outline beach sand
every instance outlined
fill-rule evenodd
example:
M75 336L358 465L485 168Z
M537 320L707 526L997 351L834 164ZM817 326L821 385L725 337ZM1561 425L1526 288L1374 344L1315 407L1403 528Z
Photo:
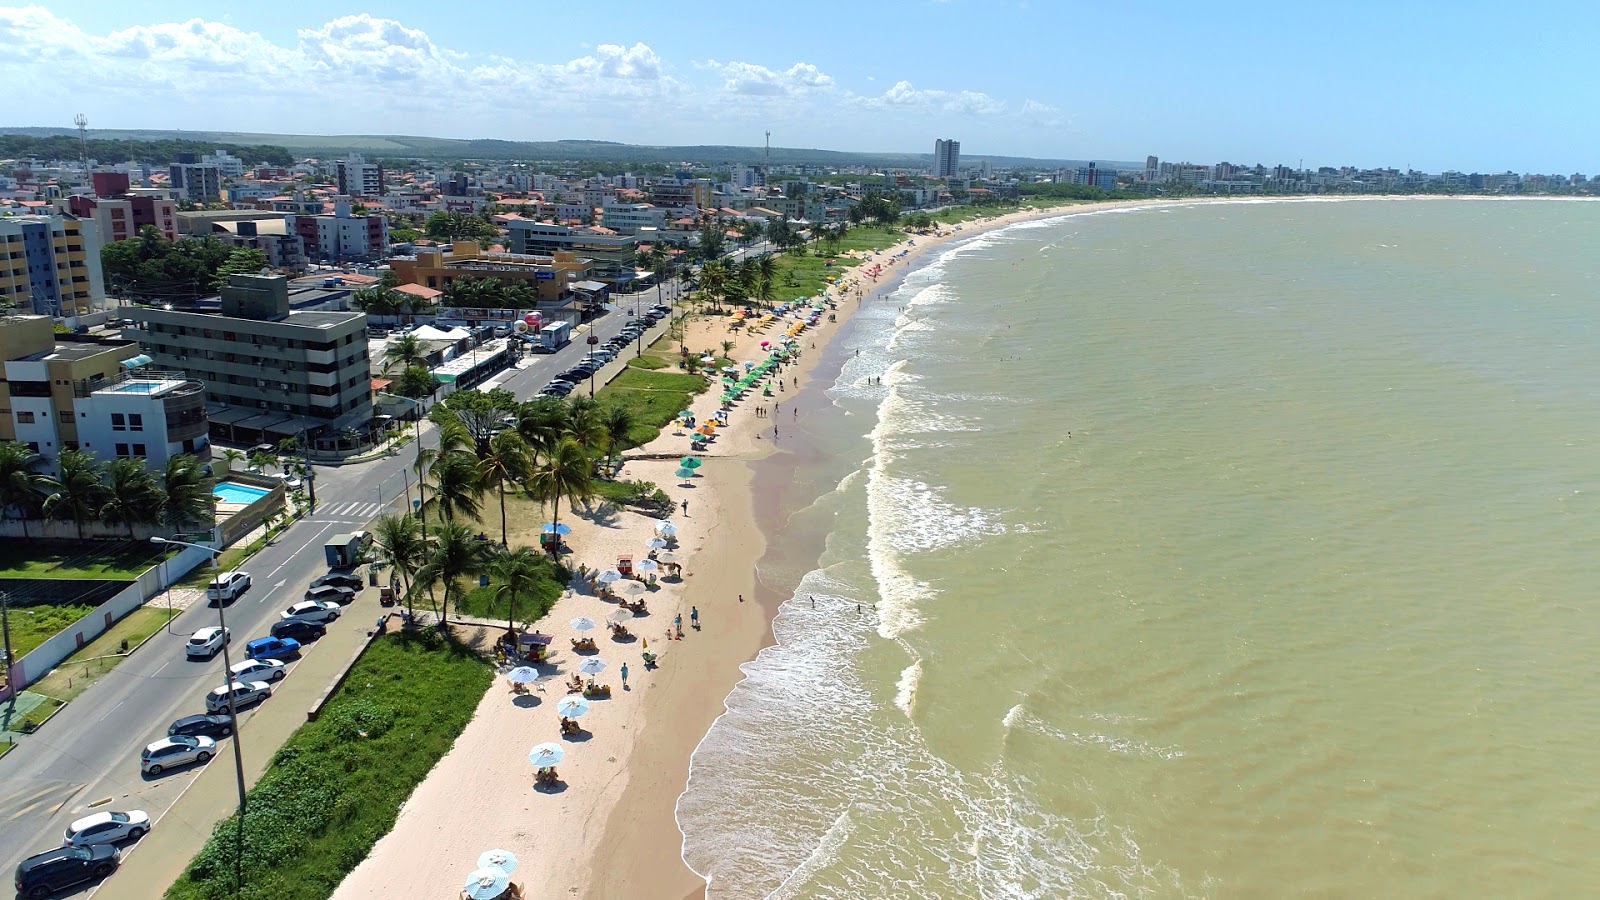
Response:
M801 333L799 359L783 368L781 378L799 382L770 400L757 395L737 403L689 487L675 478L676 460L636 458L686 452L687 438L672 426L630 458L620 477L653 482L690 507L673 515L685 574L681 582L663 582L646 597L651 614L633 620L634 642L615 643L604 630L603 619L617 609L576 581L538 628L554 637L549 679L524 694L514 694L503 677L477 702L477 714L453 748L405 804L393 829L335 891L336 900L398 896L455 897L483 850L510 849L521 861L512 881L539 895L681 897L702 895L705 883L684 865L674 810L687 779L690 757L741 676L739 667L771 640L771 618L795 585L757 584L756 568L770 541L782 540L782 533L762 534L751 488L756 466L784 466L781 442L771 432L790 426L788 407L777 417L756 417L755 404L786 404L805 388L824 349L855 309L892 289L919 258L947 244L1022 220L1145 204L1106 203L1032 210L942 228L941 235L916 235L841 273L835 317ZM570 567L612 568L622 553L642 560L658 519L601 506L587 512L581 506L561 519L572 526ZM603 623L592 635L608 668L595 680L612 686L612 697L594 702L577 739L561 740L555 707L580 656L570 650L571 620L580 615ZM684 343L707 348L732 337L736 361L761 357L760 342L781 331L733 335L722 317L690 318ZM546 740L564 745L558 790L535 791L528 750ZM703 422L721 405L716 388L699 396L691 409ZM522 521L512 536L512 545L532 543L539 523ZM660 657L657 670L646 671L640 657L644 642ZM666 640L675 614L683 615L684 640ZM702 630L690 628L690 606L699 608ZM629 690L622 690L617 668L629 666ZM866 271L873 263L882 267L876 278ZM782 513L759 519L782 523Z

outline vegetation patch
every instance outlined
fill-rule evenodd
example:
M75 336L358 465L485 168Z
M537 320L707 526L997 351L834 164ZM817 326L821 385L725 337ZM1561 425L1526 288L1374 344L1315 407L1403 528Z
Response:
M835 245L829 243L826 253L821 245L814 245L814 249L783 253L774 257L779 274L774 289L776 302L783 302L812 297L822 292L830 279L838 277L843 270L859 263L861 254L845 255L850 251L868 252L889 247L905 239L905 234L901 230L870 227L850 229Z
M673 503L666 493L653 482L596 480L592 486L597 497L620 505L633 507L649 513L670 513Z
M58 709L65 705L62 701L48 697L19 719L10 723L9 730L26 734L31 733L35 730Z
M182 612L162 606L148 604L126 615L104 633L79 649L30 687L32 691L65 701L72 700L126 658L120 651L124 641L130 651Z
M97 607L85 605L12 606L8 613L12 653L20 658L92 612Z
M647 355L645 356L639 356L629 360L627 366L650 370L662 369L671 365L667 360L655 355Z
M250 792L244 831L244 896L292 900L321 900L331 895L344 876L365 858L376 841L392 829L399 809L462 732L494 675L488 662L431 629L420 633L403 632L379 637L352 669L345 683L315 721L304 724L277 753L265 775ZM236 817L221 822L188 869L165 894L174 900L218 900L234 896Z
M530 590L519 593L515 600L514 619L519 622L534 622L544 617L563 593L563 586L570 576L565 569L547 558L540 558L541 573ZM476 587L467 592L456 610L459 614L493 620L506 620L512 612L510 595L502 590L502 584L498 576L490 575L489 585Z
M707 382L702 376L628 367L617 378L599 391L596 398L603 407L622 407L628 409L635 420L627 441L634 446L641 446L656 438L663 427L675 418L680 411L688 408L694 396L706 390Z
M87 542L36 540L13 540L0 542L0 578L71 579L132 581L167 555L167 551L147 542Z

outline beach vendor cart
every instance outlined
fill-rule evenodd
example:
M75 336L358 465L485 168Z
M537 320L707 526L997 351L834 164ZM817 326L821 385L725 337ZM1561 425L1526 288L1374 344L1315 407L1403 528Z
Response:
M553 637L536 632L532 634L520 634L517 639L517 648L520 654L531 663L542 663L546 661L549 653L549 648Z
M617 571L626 578L632 579L634 576L634 568L633 557L630 555L623 555L618 557Z

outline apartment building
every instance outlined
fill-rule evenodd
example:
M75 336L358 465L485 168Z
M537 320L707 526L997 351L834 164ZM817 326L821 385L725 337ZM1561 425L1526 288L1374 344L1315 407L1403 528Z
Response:
M258 219L214 222L211 236L236 248L259 249L265 254L268 266L277 270L289 272L302 272L307 268L308 262L301 237L289 227L285 217L269 217Z
M356 214L351 212L350 197L341 196L334 201L335 209L332 215L306 215L292 214L287 217L289 229L299 236L308 259L331 261L373 261L387 255L389 248L389 228L387 218L380 213Z
M666 222L666 210L648 203L629 203L611 202L602 206L601 223L604 227L624 235L633 235L644 229L662 229Z
M443 290L456 280L463 278L493 278L503 283L520 281L533 287L540 301L555 303L571 299L574 285L591 279L592 262L568 250L541 255L484 252L476 241L455 241L448 249L419 249L415 257L391 259L390 268L402 283Z
M648 194L650 202L658 206L674 209L693 209L712 208L714 185L707 179L694 179L696 180L654 182L649 185Z
M219 201L222 194L223 173L215 164L194 162L180 161L169 166L170 186L177 191L182 199L199 204Z
M91 174L92 194L76 194L54 201L57 210L95 223L102 241L108 243L135 237L144 226L155 227L170 239L177 240L176 203L169 198L148 192L131 193L130 176L125 172L103 172Z
M180 373L151 370L137 343L128 340L54 334L54 320L44 316L17 316L0 319L0 354L5 378L0 385L0 439L21 441L53 464L63 449L84 449L103 459L140 458L153 468L163 467L171 456L186 453L204 457L209 454L208 426L202 385Z
M387 194L384 169L380 164L367 162L358 154L353 154L346 159L337 161L335 165L335 175L339 193L348 196L380 197Z
M70 215L48 216L0 217L0 301L19 310L73 321L74 317L92 312L103 305L105 294L100 258L101 240L95 221Z
M954 177L960 171L960 142L952 139L936 139L934 153L933 177L940 178Z
M358 312L290 312L287 279L283 276L233 275L222 290L221 314L124 306L118 313L138 324L123 336L138 339L158 367L183 371L204 384L212 437L235 443L275 441L305 433L309 438L331 437L346 429L365 434L372 419L369 355L365 335L367 316Z
M625 280L632 277L635 260L636 237L616 234L607 229L568 226L528 220L513 220L508 223L508 247L512 253L531 256L551 256L564 251L589 260L594 278L604 281Z

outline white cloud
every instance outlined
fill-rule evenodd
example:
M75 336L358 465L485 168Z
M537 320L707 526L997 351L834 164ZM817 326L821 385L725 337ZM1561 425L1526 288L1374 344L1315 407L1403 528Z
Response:
M697 68L714 71L723 77L722 89L729 93L758 96L784 96L834 87L834 80L814 65L806 62L797 62L786 70L776 70L756 64L742 61L723 63L712 60L696 64Z
M1008 111L1007 104L983 92L969 91L950 91L927 89L918 89L908 80L899 80L875 100L867 101L875 105L885 105L890 107L934 109L954 113L978 116L998 115Z

